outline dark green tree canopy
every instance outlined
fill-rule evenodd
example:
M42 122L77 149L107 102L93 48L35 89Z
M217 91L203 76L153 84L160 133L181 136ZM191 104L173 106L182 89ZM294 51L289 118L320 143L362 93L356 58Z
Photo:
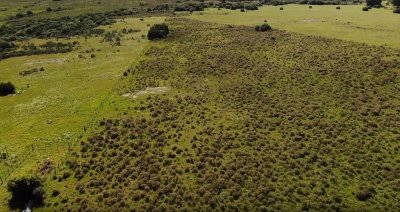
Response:
M149 40L161 39L166 37L169 33L169 29L167 24L163 23L164 24L156 24L151 27L149 31L147 36Z
M15 86L10 82L6 82L8 83L0 83L0 96L5 96L15 93Z
M400 0L392 0L392 4L396 7L399 8L400 6Z
M38 178L34 177L30 178L24 177L19 179L15 179L8 182L7 186L7 190L13 195L9 202L10 209L24 209L30 201L33 207L40 206L44 204L44 190L42 186L42 182Z
M380 6L382 2L382 0L366 0L367 7L368 6Z

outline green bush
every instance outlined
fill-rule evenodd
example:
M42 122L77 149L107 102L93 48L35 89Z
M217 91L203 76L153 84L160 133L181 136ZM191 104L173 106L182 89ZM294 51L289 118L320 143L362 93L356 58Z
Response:
M364 7L363 6L362 11L369 11L369 8L368 7Z
M24 209L28 203L31 203L33 207L43 206L44 202L44 191L42 186L42 182L38 178L32 177L30 178L24 177L19 179L15 179L8 182L7 186L7 190L13 195L9 202L10 209Z
M263 32L267 31L272 30L272 28L269 24L265 23L259 26L257 26L256 25L255 30L259 32Z
M163 23L164 24L156 24L151 27L149 31L147 36L149 40L161 39L166 37L169 33L169 29L167 24Z
M6 83L0 83L0 96L6 96L12 94L16 93L15 92L15 86L10 82Z
M400 8L396 8L393 12L394 13L400 14Z

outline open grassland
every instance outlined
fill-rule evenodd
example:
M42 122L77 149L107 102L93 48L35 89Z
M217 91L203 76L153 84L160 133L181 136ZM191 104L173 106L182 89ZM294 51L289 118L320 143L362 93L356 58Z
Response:
M4 186L6 180L12 177L27 175L36 173L38 166L49 158L55 165L77 145L74 145L77 138L85 133L98 116L102 117L102 113L113 114L104 103L109 99L112 88L116 86L118 81L147 44L147 40L141 36L147 35L148 25L162 22L164 18L147 18L143 21L131 18L129 19L119 20L111 26L102 27L108 32L115 31L119 33L124 29L133 29L132 33L122 33L121 45L117 46L114 42L103 41L104 36L92 37L74 37L68 40L64 39L58 39L59 42L79 42L79 49L68 53L17 57L0 61L1 72L0 77L0 82L12 81L20 93L14 96L2 97L0 101L0 151L7 154L7 158L0 159L0 176L2 185L0 189L0 211L4 211L7 206L6 200L8 196ZM44 68L44 71L39 71L25 76L19 75L21 71ZM51 40L32 39L22 42L40 44Z
M363 42L375 45L384 45L391 47L400 48L400 39L398 39L400 32L400 19L399 14L394 14L391 9L372 9L367 12L362 11L363 5L340 5L341 9L337 10L335 5L313 6L310 10L308 5L296 5L275 6L264 6L255 11L240 12L240 10L212 9L207 9L203 12L196 12L189 17L198 20L226 24L254 26L263 23L265 19L273 28L295 32L303 33L309 35L314 35L340 39L351 41ZM280 10L281 6L285 10Z
M139 211L154 210L207 210L252 211L347 210L386 211L399 209L400 138L399 99L400 71L399 50L300 34L276 30L263 33L255 31L253 27L220 25L185 19L170 19L171 34L167 40L154 42L113 92L116 101L109 102L119 115L106 114L92 135L81 140L80 150L75 152L53 172L43 174L48 190L54 189L55 197L47 196L47 210L60 208L125 211L135 209Z

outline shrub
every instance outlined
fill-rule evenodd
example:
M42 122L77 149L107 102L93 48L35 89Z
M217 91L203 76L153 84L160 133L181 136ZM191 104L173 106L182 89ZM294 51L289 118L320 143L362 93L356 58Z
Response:
M7 190L12 193L12 197L9 202L10 209L21 209L25 208L28 203L31 202L33 206L42 206L44 203L44 195L45 193L43 189L42 184L40 180L34 177L28 178L24 177L20 179L15 179L8 182L7 186Z
M15 92L15 86L10 82L6 83L0 83L0 96L6 96L12 94L16 93Z
M272 30L272 27L269 25L265 23L259 26L256 26L255 29L256 31L263 32L267 31Z
M312 6L309 6L309 9L312 9Z
M362 11L369 11L369 8L368 7L364 7L363 6Z
M283 7L280 7L280 10L284 10Z
M342 8L339 6L337 6L336 9L339 10Z
M169 33L169 29L167 24L163 23L164 24L156 24L151 27L149 31L147 36L149 40L161 39L166 37Z
M374 196L375 192L376 193L374 189L372 188L364 188L360 190L356 195L357 199L360 201L366 201Z
M400 14L400 8L396 8L393 12L394 13Z

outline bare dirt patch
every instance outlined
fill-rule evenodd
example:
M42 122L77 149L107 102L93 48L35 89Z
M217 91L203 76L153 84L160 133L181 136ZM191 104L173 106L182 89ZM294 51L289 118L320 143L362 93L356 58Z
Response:
M160 94L165 93L170 89L167 87L149 87L144 90L142 90L132 94L133 93L129 93L123 94L123 97L127 97L133 99L139 98L141 96L152 94Z
M64 58L53 58L51 59L47 59L33 60L25 63L25 65L30 65L41 64L45 64L52 63L61 64L65 62L67 60Z

